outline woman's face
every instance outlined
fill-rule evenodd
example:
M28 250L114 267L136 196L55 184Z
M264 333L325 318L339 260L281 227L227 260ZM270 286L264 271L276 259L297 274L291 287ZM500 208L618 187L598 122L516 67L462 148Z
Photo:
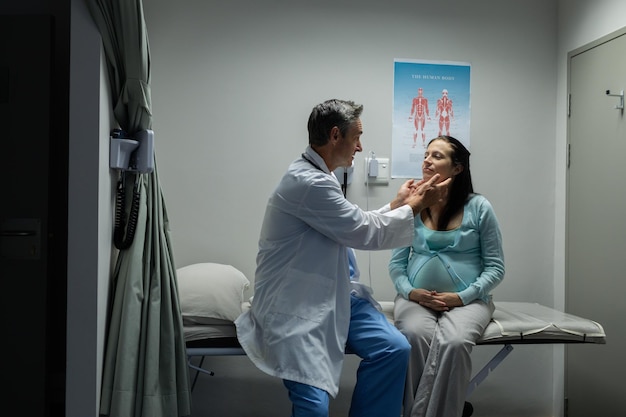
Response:
M436 173L440 174L439 182L451 177L455 176L462 171L462 166L458 165L455 165L452 159L453 148L446 140L438 139L431 142L424 154L424 160L422 166L423 179L428 180Z

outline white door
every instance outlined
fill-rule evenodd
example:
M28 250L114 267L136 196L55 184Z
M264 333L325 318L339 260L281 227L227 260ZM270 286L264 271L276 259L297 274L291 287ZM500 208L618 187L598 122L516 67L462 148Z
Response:
M626 291L626 116L623 110L614 107L621 105L620 91L626 90L626 30L622 30L569 54L570 112L568 129L569 153L567 204L567 247L566 310L571 313L594 320L602 324L607 334L607 345L574 344L566 346L566 387L567 411L569 417L609 416L626 416Z

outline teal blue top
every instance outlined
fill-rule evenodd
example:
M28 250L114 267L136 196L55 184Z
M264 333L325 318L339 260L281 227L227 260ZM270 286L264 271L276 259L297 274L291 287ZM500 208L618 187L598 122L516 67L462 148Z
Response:
M419 215L415 217L414 226L416 232L411 246L393 249L389 266L389 273L397 292L407 299L411 289L418 288L443 292L457 292L465 306L476 299L489 302L490 292L503 280L505 271L500 228L492 206L486 198L477 194L472 194L464 206L462 223L457 229L449 231L434 231L427 228L423 223Z

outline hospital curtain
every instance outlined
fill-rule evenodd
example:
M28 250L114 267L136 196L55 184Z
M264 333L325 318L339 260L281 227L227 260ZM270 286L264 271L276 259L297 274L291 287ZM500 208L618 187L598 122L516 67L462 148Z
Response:
M128 248L119 251L113 275L113 289L104 360L100 408L101 414L117 417L169 417L191 415L191 396L175 269L170 241L167 212L159 183L156 164L151 174L122 171L129 195L136 186L141 195L134 239ZM121 129L132 135L138 131L151 128L150 53L141 0L86 0L102 38L106 59L115 117Z

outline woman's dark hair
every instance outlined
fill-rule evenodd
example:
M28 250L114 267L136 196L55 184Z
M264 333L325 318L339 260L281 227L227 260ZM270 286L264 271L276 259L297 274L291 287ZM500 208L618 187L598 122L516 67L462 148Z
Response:
M452 148L451 158L455 166L462 166L463 168L461 172L455 176L448 192L448 202L438 219L437 230L446 230L446 229L451 218L462 209L470 194L474 193L471 177L470 166L470 152L459 140L451 136L442 135L431 140L429 144L437 140L443 140L450 144ZM427 210L430 215L430 210Z
M332 99L315 106L311 112L309 117L307 126L309 135L309 145L322 146L328 142L332 128L338 126L342 136L346 135L351 125L360 118L363 110L363 105L356 104L352 101L348 101Z

